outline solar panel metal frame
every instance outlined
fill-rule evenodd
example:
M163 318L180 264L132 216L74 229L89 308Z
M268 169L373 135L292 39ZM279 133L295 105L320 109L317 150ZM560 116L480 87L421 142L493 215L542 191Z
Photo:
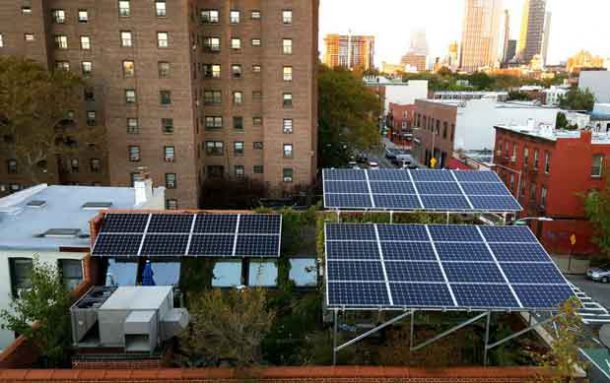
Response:
M523 210L522 206L509 190L496 173L490 172L482 176L480 171L428 169L419 170L403 169L383 169L375 170L359 169L323 169L322 176L322 182L324 190L324 207L329 210L348 211L424 211L458 213L513 213ZM456 185L460 192L456 194L443 194L439 192L434 194L422 193L416 186L421 183L428 186L434 183ZM395 201L400 196L416 197L420 206L400 206L395 204L377 205L376 196L389 196L380 200L387 200L393 196ZM354 192L332 192L326 187L335 182L340 182L343 186L351 182L368 185L368 193L361 190ZM425 203L421 196L438 200L444 197L459 197L463 198L461 206L441 206L437 204L430 205ZM408 193L400 193L390 189L385 193L377 187L377 183L402 183L408 184L413 191ZM486 202L485 197L506 197L505 207L495 206L480 208L475 206L471 197L479 203ZM482 184L496 185L497 193L489 194L471 191L472 186ZM443 177L430 176L436 174ZM468 192L462 186L467 186ZM356 196L361 201L357 203ZM467 204L463 205L464 199Z
M91 256L108 257L127 257L154 256L165 257L172 256L185 257L228 258L279 258L280 254L283 216L273 214L225 214L217 215L213 214L181 213L114 213L110 212L106 214L106 218L116 216L127 223L131 221L124 216L132 215L147 216L144 228L140 231L119 231L114 226L111 231L105 232L103 224L91 251ZM218 236L227 235L232 237L233 245L231 254L191 254L191 244L193 237L202 236ZM159 254L149 251L144 254L143 249L148 234L157 236L164 235L168 237L188 235L188 241L182 254L169 254L165 253ZM237 240L244 235L258 237L277 237L277 250L272 253L270 251L264 254L237 254ZM106 249L100 252L95 249L100 238L106 239L125 235L140 236L140 244L137 252L112 254ZM197 218L204 217L236 217L236 222L232 232L220 232L216 230L205 232L196 229ZM167 232L158 230L149 232L149 226L154 217L162 217L171 223L172 217L191 217L190 230L178 231L170 227ZM252 232L242 233L239 229L240 218L249 216L264 217L272 217L269 224L273 226L277 225L277 230L270 229L274 232L269 232L269 227L265 227L261 233ZM141 222L137 227L142 227ZM104 245L109 246L105 241Z
M456 227L458 225L391 225L406 233L413 228L421 233L421 227L425 228L428 238L427 242L421 238L404 240L386 237L382 239L379 235L379 228L383 224L335 224L327 223L324 228L325 238L325 247L326 279L325 284L327 308L338 310L375 310L402 311L409 310L432 311L483 311L506 312L539 311L557 312L559 307L534 306L526 302L550 302L557 295L572 291L569 284L556 265L528 228L524 227L517 230L511 226L498 227L484 232L485 227L477 226L462 226L476 229L480 239L467 242L435 241L431 235L430 228ZM393 297L393 290L398 284L421 285L435 285L444 286L450 294L453 305L440 305L428 304L412 307L396 304L393 299L404 300L404 296ZM357 286L358 283L367 284L385 285L387 289L387 298L383 297L379 302L365 302L368 298L354 299L360 304L351 304L331 303L330 286ZM383 278L371 280L333 280L328 273L328 263L331 259L335 267L343 264L347 266L361 261L363 266L380 261L383 272ZM469 260L453 261L440 258L436 250L436 243L483 244L491 255L490 261L475 261ZM529 281L512 282L506 274L503 266L528 263L540 267L546 267L559 273L563 281L555 283L544 282L534 283ZM409 281L396 281L396 270L392 270L393 277L389 277L385 266L399 262L417 264L439 265L444 281L433 280L423 281L418 277ZM488 267L495 266L501 275L502 280L498 280L498 274L494 274L494 279L489 281L450 280L444 265L448 263L465 266L483 264ZM383 244L397 242L408 244L426 244L432 246L436 258L410 259L407 255L402 259L384 258ZM490 245L497 244L520 246L524 244L538 245L544 251L545 257L543 262L538 255L529 260L510 261L497 259ZM501 288L505 291L510 291L509 301L517 302L515 306L504 306L490 303L486 306L478 306L474 304L469 306L460 305L459 300L477 302L470 296L460 296L460 292L468 294L474 290L493 291L494 288ZM370 256L345 257L329 254L329 245L333 243L342 243L356 246L365 243L377 242L377 252L369 245ZM376 235L376 240L358 238L350 239L345 233L355 233L349 227L357 227L361 230L368 226L372 228ZM533 291L532 287L547 288L547 291L538 298L523 294L528 291ZM333 296L349 296L353 298L351 293L333 291ZM451 286L463 286L457 294ZM508 235L501 235L504 228ZM482 286L473 290L472 286Z

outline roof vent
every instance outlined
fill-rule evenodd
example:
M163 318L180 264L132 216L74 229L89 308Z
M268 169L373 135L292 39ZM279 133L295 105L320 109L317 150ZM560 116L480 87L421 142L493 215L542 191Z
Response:
M25 205L32 208L41 208L47 205L46 201L42 200L31 200Z
M73 238L77 237L80 233L82 229L72 228L52 228L43 233L42 236L48 238Z
M111 202L86 202L82 207L83 210L102 210L109 209L114 204Z

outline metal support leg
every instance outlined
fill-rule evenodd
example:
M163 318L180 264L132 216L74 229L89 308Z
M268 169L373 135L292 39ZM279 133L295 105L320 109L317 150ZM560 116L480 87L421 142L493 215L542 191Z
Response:
M450 214L448 211L446 214L446 223L449 224L450 224Z
M337 325L338 319L338 312L336 309L334 312L333 337L333 366L336 365L336 358L337 346L336 348L337 342L337 331L338 323Z
M412 312L408 311L395 317L370 330L369 330L353 339L345 343L338 346L334 345L335 352L347 347L367 337L372 334L377 332L382 329L402 319L411 314Z
M414 328L415 314L415 310L413 310L411 314L410 327L410 351L412 350L414 341Z
M489 313L485 312L458 325L420 344L414 347L411 347L411 351L416 351L445 337L450 334L479 320L484 317Z
M390 211L390 224L394 223L393 222L393 211Z
M536 323L518 332L487 346L487 351L501 345L528 332L546 323L555 321L559 317L564 314L560 314L544 320Z
M488 312L487 315L486 323L485 342L484 357L483 362L484 366L487 366L488 354L488 346L489 340L490 330L491 312Z
M507 223L507 215L508 214L504 213L502 214L503 224L504 225L508 224Z

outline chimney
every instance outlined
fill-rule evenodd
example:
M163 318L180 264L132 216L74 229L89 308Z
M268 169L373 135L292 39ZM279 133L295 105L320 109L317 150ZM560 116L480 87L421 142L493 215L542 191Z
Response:
M134 182L135 196L135 205L140 206L152 200L153 194L153 184L152 179L150 179L149 173L146 167L138 167L139 175L139 179Z

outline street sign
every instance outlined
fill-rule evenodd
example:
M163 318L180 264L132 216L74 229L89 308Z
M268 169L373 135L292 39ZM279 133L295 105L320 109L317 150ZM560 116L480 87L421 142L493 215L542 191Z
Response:
M601 349L580 349L580 351L587 360L591 363L593 367L600 371L604 376L610 379L610 350L605 348Z

